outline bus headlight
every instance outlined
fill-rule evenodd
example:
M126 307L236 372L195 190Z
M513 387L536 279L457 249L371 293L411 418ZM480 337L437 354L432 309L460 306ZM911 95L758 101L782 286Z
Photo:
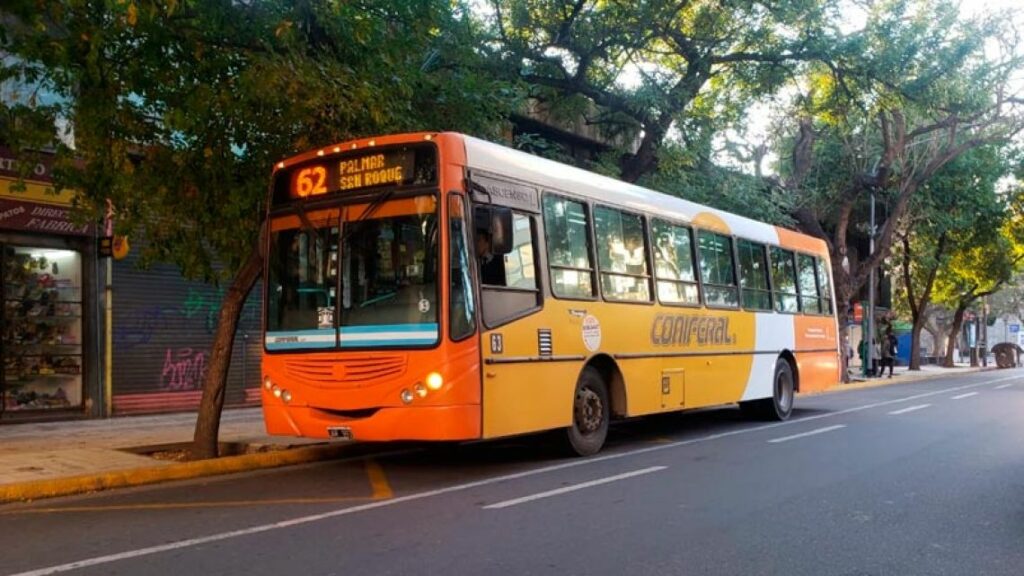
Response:
M275 397L277 398L281 398L283 391L280 387L279 387L275 385L272 388L272 392Z
M290 403L292 399L292 394L287 390L283 390L281 394L281 399L286 403Z
M269 376L266 376L264 379L263 384L266 390L270 391L273 387L273 383Z
M426 384L429 389L435 391L440 389L443 385L443 379L441 375L437 372L431 372L426 379Z
M403 389L400 394L401 401L405 404L410 404L413 402L414 398L413 392L408 389Z
M416 395L424 399L427 395L427 389L421 384L417 382L413 388Z

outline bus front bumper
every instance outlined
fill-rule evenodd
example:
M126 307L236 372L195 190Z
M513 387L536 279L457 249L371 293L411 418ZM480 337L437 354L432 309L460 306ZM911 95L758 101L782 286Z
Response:
M439 441L472 440L481 438L480 405L401 407L386 407L378 409L371 415L360 418L344 417L324 410L303 406L288 406L264 402L263 410L266 429L268 434L306 437L311 438L338 438L360 441L385 441L408 440Z

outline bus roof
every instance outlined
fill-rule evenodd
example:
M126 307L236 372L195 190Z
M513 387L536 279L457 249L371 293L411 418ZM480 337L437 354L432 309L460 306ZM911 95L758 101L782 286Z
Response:
M669 219L743 237L754 241L800 249L827 256L826 246L821 239L806 235L611 178L473 137L459 134L465 143L468 168L483 171L538 185L542 188L565 193L643 213L663 215Z

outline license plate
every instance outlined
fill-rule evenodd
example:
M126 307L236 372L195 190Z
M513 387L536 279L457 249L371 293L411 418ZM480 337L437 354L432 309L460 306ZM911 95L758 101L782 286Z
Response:
M353 438L352 432L350 428L346 427L330 427L327 429L330 437L333 438L348 440L352 440Z

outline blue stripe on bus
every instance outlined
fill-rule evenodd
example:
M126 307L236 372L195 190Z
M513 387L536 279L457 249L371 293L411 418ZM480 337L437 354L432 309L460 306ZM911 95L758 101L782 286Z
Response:
M302 342L278 342L280 343L268 342L265 345L268 350L290 350L301 349L324 348L335 348L335 341L315 342L304 341Z
M390 339L386 340L368 340L348 341L342 340L341 345L342 348L355 347L376 347L420 345L428 345L436 343L437 337L431 338Z
M431 323L429 324L398 324L380 325L358 326L346 326L341 328L341 334L368 334L384 332L425 332L430 331L434 332L438 331L438 323Z

